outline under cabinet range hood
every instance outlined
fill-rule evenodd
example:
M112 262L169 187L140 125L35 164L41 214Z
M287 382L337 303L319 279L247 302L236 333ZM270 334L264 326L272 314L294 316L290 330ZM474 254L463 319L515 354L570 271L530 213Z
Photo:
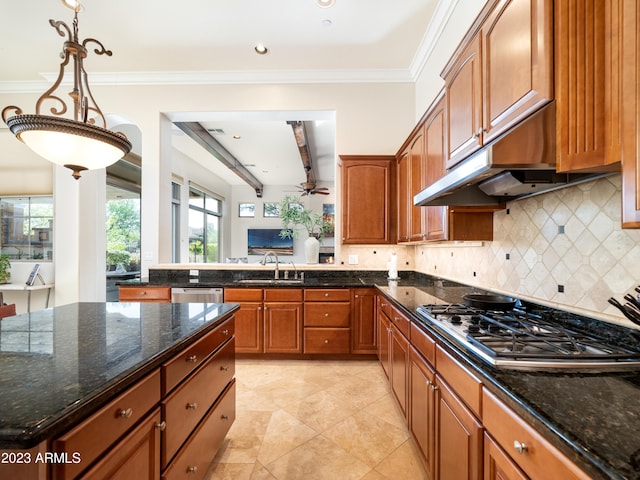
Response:
M552 102L482 149L453 167L442 177L431 185L414 196L414 205L419 206L483 206L498 205L505 202L559 188L584 181L588 181L607 174L581 173L557 173L555 158L555 102Z

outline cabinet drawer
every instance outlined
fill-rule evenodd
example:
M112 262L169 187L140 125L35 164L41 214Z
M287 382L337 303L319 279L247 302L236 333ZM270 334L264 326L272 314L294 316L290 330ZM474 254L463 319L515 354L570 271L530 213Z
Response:
M434 367L436 359L435 356L435 343L434 339L415 324L411 323L410 328L410 342L423 357Z
M350 301L350 290L345 288L339 289L304 289L304 302L313 301L318 301L327 302L338 301L336 302L345 301Z
M170 361L162 365L162 395L164 396L176 386L189 374L205 361L209 355L234 334L234 318L233 316L212 331L183 351Z
M235 364L234 360L235 344L234 339L232 338L188 379L173 392L166 400L162 402L163 418L166 422L166 428L163 433L162 452L162 467L164 468L173 457L192 431L233 377L235 372Z
M77 463L54 464L54 478L59 479L73 478L104 453L114 442L128 431L154 407L160 400L160 372L157 370L143 379L67 433L53 442L52 449L57 452L78 452L83 462Z
M350 328L322 328L306 327L304 330L304 353L309 354L348 354L350 350Z
M263 289L247 288L224 288L224 301L228 303L245 302L262 302L263 298Z
M441 376L446 382L467 405L473 411L476 416L480 417L482 413L481 408L482 383L478 378L447 353L438 345L436 347L436 369Z
M410 320L403 314L397 309L392 307L391 312L390 318L393 324L397 326L398 330L400 330L405 336L408 339L410 335Z
M122 302L138 302L143 301L166 302L170 302L171 298L171 291L169 287L119 287L119 300Z
M507 406L484 388L483 393L483 423L489 435L493 438L530 478L560 478L569 480L590 478L574 464L561 452L544 438ZM520 453L516 450L517 446L523 445L527 448Z
M391 318L392 313L391 308L392 310L391 304L389 300L382 296L378 296L377 299L377 309L383 311L387 316L387 317Z
M285 302L287 301L298 302L302 301L303 297L303 292L301 288L268 288L264 290L264 301L280 301Z
M350 312L351 308L350 303L342 303L338 302L330 303L323 303L318 302L314 303L304 303L304 326L334 327L350 327Z
M180 479L189 480L204 478L209 466L225 437L235 418L235 380L234 378L221 397L197 428L193 435L184 446L162 476L162 480L176 480Z

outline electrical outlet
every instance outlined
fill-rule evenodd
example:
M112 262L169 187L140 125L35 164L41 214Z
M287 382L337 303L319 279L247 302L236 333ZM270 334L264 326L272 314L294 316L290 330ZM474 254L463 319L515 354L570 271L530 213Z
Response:
M192 277L198 277L199 275L199 270L195 269L191 269L190 271L189 269L189 276Z
M356 265L360 262L359 261L358 255L350 254L348 257L348 264L352 265Z
M564 285L558 285L558 292L560 293L564 293Z

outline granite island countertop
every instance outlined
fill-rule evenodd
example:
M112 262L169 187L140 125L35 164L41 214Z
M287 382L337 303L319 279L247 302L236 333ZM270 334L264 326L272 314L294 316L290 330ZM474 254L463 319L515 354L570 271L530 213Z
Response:
M461 303L463 295L479 289L444 281L397 285L382 284L377 287L415 322L419 324L480 377L485 385L574 462L595 478L640 479L640 371L586 373L574 370L558 371L522 371L494 368L472 354L462 351L458 345L429 325L428 321L414 313L417 306L439 300L443 303ZM603 325L601 321L584 319L585 327L608 329L607 334L622 341L630 341L623 336L630 335L640 344L639 332L614 325Z
M59 435L83 419L216 326L239 307L231 304L95 303L75 303L3 319L0 323L0 448L13 449L31 448L46 439Z

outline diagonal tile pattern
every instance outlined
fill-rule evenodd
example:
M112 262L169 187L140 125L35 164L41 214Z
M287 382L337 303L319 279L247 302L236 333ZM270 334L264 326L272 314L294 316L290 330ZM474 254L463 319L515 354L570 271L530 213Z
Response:
M237 411L236 420L205 478L209 480L335 480L361 480L426 479L416 446L411 438L403 418L396 405L383 372L376 360L332 361L287 360L255 360L237 359L236 364L237 392Z

